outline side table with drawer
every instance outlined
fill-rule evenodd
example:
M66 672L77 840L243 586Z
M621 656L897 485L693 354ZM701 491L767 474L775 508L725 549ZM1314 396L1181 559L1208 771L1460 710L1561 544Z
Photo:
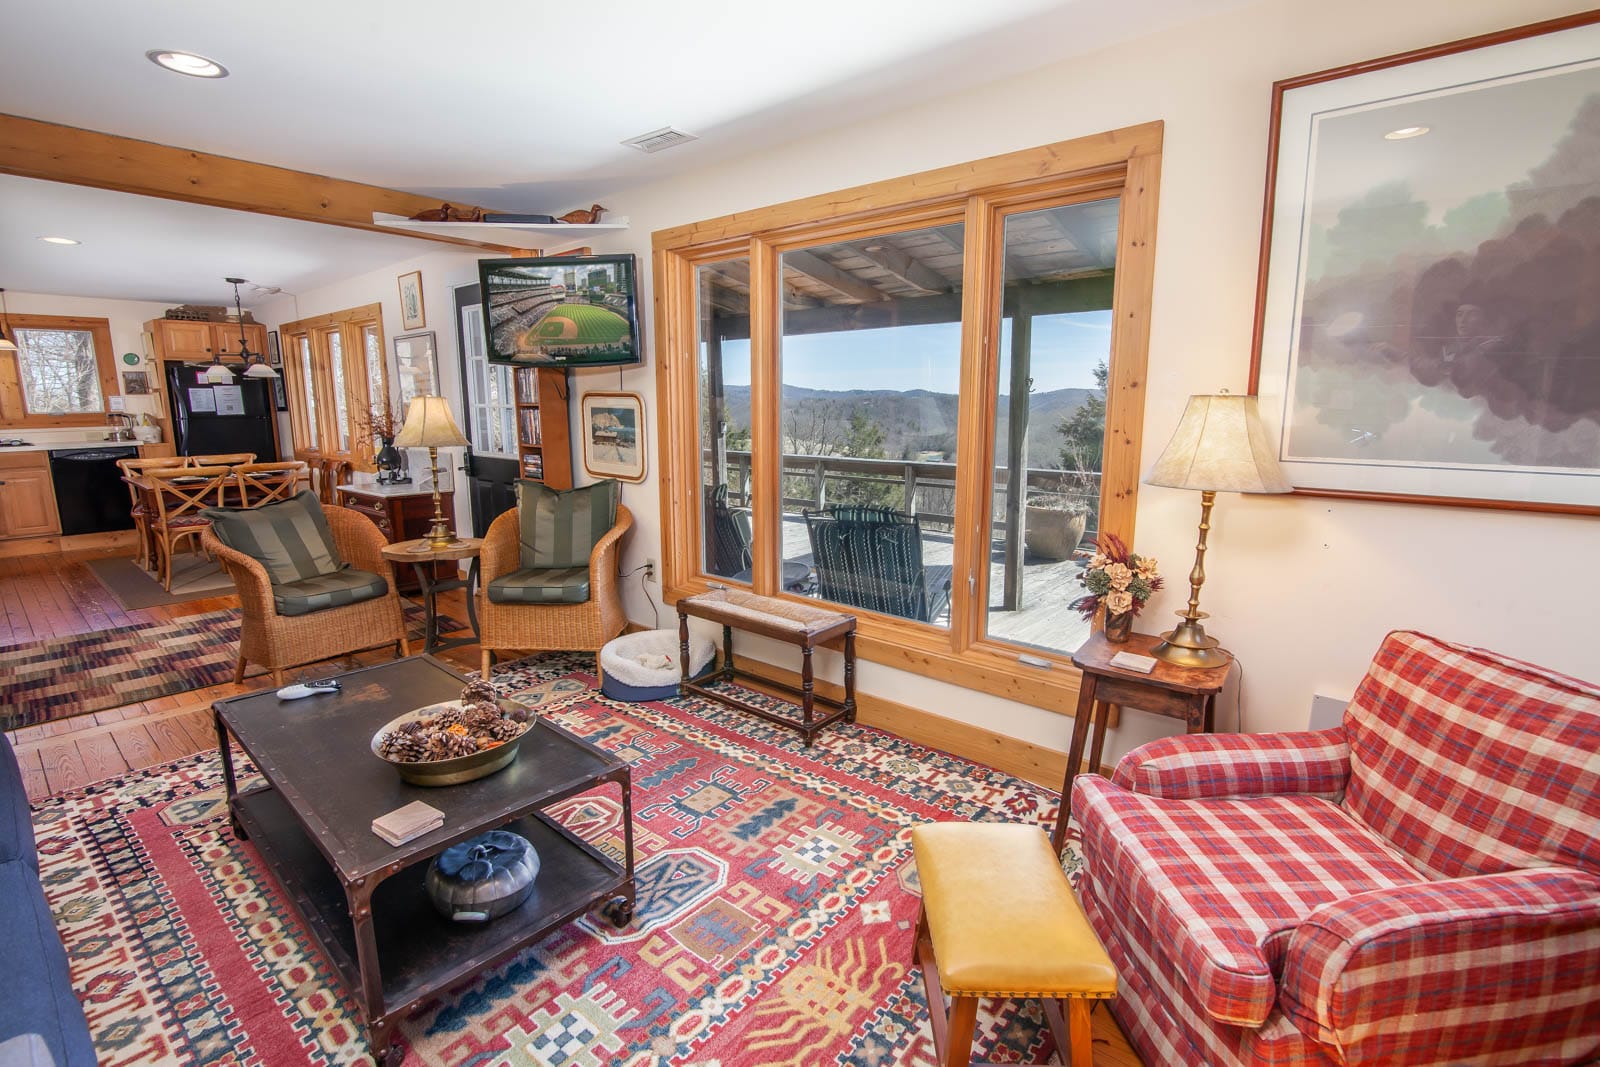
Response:
M431 525L433 510L431 491L418 489L412 485L363 485L347 484L337 486L338 504L370 517L391 544L426 536ZM397 566L394 571L396 586L402 594L416 595L423 591L412 568ZM432 563L434 582L459 579L459 569L454 561ZM441 492L441 506L445 514L453 514L453 492Z

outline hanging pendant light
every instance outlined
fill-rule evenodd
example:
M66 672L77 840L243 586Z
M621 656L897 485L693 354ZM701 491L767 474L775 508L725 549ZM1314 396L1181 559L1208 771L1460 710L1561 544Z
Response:
M12 336L5 310L4 301L4 289L0 287L0 351L17 351L18 347Z
M250 353L246 339L239 292L239 287L246 279L229 277L225 280L233 285L235 292L236 316L239 325L240 337L239 353L245 368L244 377L257 379L279 377L278 372L268 363L264 353Z

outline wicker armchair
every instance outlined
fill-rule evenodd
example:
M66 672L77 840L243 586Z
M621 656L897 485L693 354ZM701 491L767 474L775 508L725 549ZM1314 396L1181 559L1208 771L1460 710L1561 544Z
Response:
M488 680L496 651L559 650L595 651L622 632L627 622L621 600L619 581L620 539L633 523L630 511L619 503L613 528L596 543L589 560L591 598L587 602L572 604L494 603L487 596L488 583L521 567L518 511L514 507L496 518L485 535L480 554L480 581L477 603L481 634L482 676Z
M223 544L209 528L202 535L202 546L221 564L236 584L243 614L239 652L234 681L242 682L248 661L268 667L275 686L285 685L285 669L396 642L400 656L409 655L403 612L389 562L381 554L388 541L371 520L357 512L335 506L322 507L341 560L355 568L384 577L389 585L386 596L296 616L282 616L276 611L273 589L267 570L255 559Z

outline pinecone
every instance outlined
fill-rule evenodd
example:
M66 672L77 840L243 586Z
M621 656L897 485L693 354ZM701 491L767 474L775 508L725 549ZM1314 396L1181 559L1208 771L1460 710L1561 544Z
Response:
M379 750L381 755L391 760L402 762L418 762L425 759L428 743L420 733L397 728L386 735L380 742Z
M487 724L481 731L495 741L503 742L508 741L520 735L524 729L524 725L505 717L499 717L492 722Z
M489 724L502 718L502 713L497 705L485 703L474 703L466 706L463 724L475 731Z
M460 699L462 703L468 705L480 703L495 704L497 698L497 694L492 684L480 678L472 681L463 689Z
M425 722L427 727L442 729L451 725L464 722L466 717L465 709L458 707L446 709L428 718Z

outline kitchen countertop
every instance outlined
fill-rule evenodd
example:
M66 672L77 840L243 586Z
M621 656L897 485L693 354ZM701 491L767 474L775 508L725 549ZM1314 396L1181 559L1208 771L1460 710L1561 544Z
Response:
M89 438L76 440L58 440L35 442L20 446L0 446L0 453L47 451L62 449L74 449L101 446L130 447L138 447L139 441L110 441L99 438ZM23 440L29 440L24 435Z

